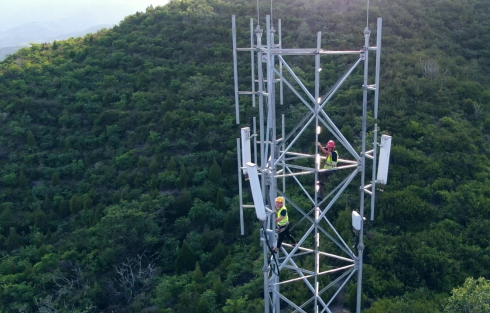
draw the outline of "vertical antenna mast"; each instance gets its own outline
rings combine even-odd
[[[257,0],[256,9],[257,7],[257,29],[259,26],[260,21],[259,6],[259,0]]]

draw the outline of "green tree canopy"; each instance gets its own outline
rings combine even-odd
[[[489,281],[482,277],[476,279],[469,277],[461,287],[453,289],[451,297],[449,297],[445,306],[444,307],[444,312],[482,313],[486,312],[490,312],[490,281]]]

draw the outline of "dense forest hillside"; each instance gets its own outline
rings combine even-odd
[[[116,27],[80,38],[34,45],[6,58],[0,65],[0,312],[261,312],[264,305],[259,227],[254,212],[245,211],[246,236],[239,235],[236,141],[241,125],[235,125],[231,28],[231,14],[237,15],[239,46],[248,46],[249,17],[256,17],[256,2],[243,0],[175,0],[163,7],[152,8],[128,17]],[[393,137],[389,183],[378,198],[376,220],[367,224],[363,293],[365,312],[457,312],[458,298],[452,295],[453,287],[474,290],[478,277],[490,278],[490,148],[490,13],[487,0],[370,0],[369,26],[374,30],[376,17],[384,17],[379,129]],[[284,47],[314,46],[317,31],[322,31],[323,46],[333,49],[362,48],[366,17],[365,0],[284,0],[273,4],[273,18],[282,18]],[[360,140],[361,121],[353,116],[361,110],[362,89],[352,81],[332,100],[332,118],[354,143]],[[336,223],[349,225],[351,207],[347,198],[339,200]],[[351,309],[355,306],[355,284],[347,286],[345,303],[338,304]],[[326,81],[341,71],[342,63],[331,63],[322,74]],[[250,122],[254,111],[245,105],[242,109],[245,124]],[[260,4],[261,24],[270,10],[270,3]],[[293,103],[285,105],[284,113],[294,117],[296,113]],[[291,291],[291,297],[301,298],[301,290]],[[479,287],[490,288],[485,279],[480,279]]]

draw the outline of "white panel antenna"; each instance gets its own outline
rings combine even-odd
[[[254,204],[257,217],[260,221],[264,222],[267,217],[265,209],[262,195],[260,182],[258,177],[258,173],[257,166],[249,161],[246,165],[250,183],[252,194]]]
[[[247,169],[246,164],[250,162],[251,162],[251,158],[250,137],[251,139],[250,132],[250,128],[248,127],[243,127],[245,128],[241,128],[241,136],[242,164],[243,174],[247,174]]]
[[[359,231],[361,228],[361,217],[357,211],[352,211],[352,224],[353,228]]]
[[[380,144],[379,165],[377,175],[377,182],[381,183],[386,185],[387,183],[388,171],[392,137],[387,135],[382,135]]]

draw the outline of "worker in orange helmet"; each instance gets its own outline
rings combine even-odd
[[[277,253],[282,244],[283,240],[287,237],[291,241],[293,242],[293,246],[296,246],[297,242],[296,241],[289,231],[289,220],[286,207],[284,204],[284,197],[277,197],[275,200],[275,208],[277,215],[276,219],[277,227],[276,231],[278,234],[277,246],[273,251]]]
[[[323,166],[324,171],[319,173],[319,181],[317,182],[319,195],[319,199],[323,199],[325,183],[328,177],[334,174],[337,169],[337,163],[339,158],[339,154],[335,149],[336,146],[334,141],[330,140],[324,148],[319,141],[318,143],[319,148],[324,152],[326,156],[326,160]]]

